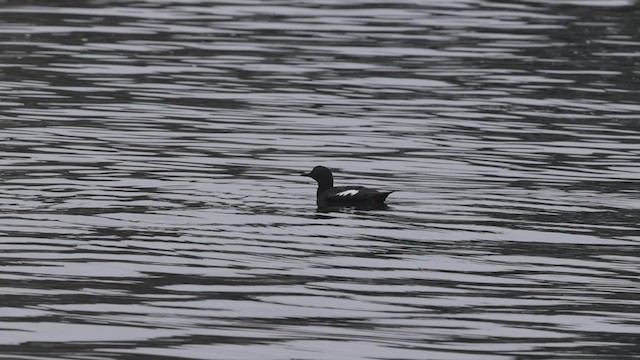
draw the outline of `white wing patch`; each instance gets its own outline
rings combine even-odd
[[[355,196],[357,193],[358,195],[359,190],[354,189],[350,189],[336,194],[336,196],[346,197],[347,196]]]

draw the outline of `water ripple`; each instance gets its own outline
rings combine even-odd
[[[297,358],[304,359],[524,359],[537,358],[630,359],[638,355],[637,251],[639,107],[637,103],[638,5],[625,1],[530,1],[523,3],[472,0],[434,1],[271,2],[253,1],[210,3],[185,1],[92,1],[79,5],[57,0],[7,4],[3,9],[0,103],[3,107],[0,141],[0,247],[3,251],[0,291],[3,302],[0,353],[14,359],[211,359]],[[315,184],[297,175],[320,163],[334,169],[337,184],[363,185],[393,190],[388,209],[371,211],[348,208],[325,212],[315,209]]]

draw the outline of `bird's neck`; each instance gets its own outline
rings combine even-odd
[[[318,193],[324,192],[325,191],[333,187],[333,179],[325,179],[324,181],[318,182]]]

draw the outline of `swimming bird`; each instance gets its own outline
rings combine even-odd
[[[353,205],[376,206],[384,205],[385,198],[394,191],[379,191],[375,189],[368,188],[361,186],[345,186],[333,187],[333,176],[331,170],[323,166],[315,166],[311,172],[300,175],[310,177],[318,183],[317,196],[317,205],[320,207],[326,206]]]

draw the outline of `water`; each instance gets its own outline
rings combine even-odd
[[[638,88],[640,52],[637,4],[616,0],[528,1],[233,1],[229,2],[101,0],[84,1],[3,1],[0,31],[1,58],[0,205],[0,358],[17,359],[628,359],[640,357],[639,241],[640,109]],[[337,185],[357,184],[393,190],[387,210],[316,211],[314,183],[297,175],[321,164],[334,169]]]

